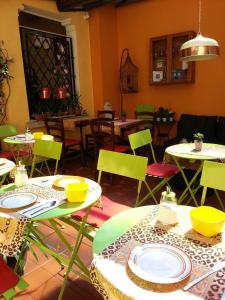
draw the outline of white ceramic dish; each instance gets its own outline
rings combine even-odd
[[[25,138],[25,134],[19,134],[15,137],[20,138]]]
[[[37,195],[33,193],[23,192],[16,192],[18,193],[14,193],[4,196],[0,197],[0,208],[9,209],[15,209],[24,207],[32,204],[36,202],[38,196]]]
[[[179,282],[183,280],[189,276],[192,270],[192,266],[190,258],[180,249],[169,245],[163,244],[143,244],[143,245],[135,247],[131,252],[128,262],[128,264],[132,272],[137,276],[147,281],[158,284],[170,284]]]

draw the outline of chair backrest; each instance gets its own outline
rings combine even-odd
[[[136,107],[136,112],[149,112],[154,113],[155,111],[155,105],[153,104],[137,104]]]
[[[43,173],[36,168],[35,167],[37,161],[38,163],[37,157],[40,157],[48,159],[52,159],[56,160],[55,166],[54,175],[56,175],[58,167],[58,163],[60,159],[62,151],[62,144],[63,143],[54,141],[46,140],[36,140],[36,141],[33,148],[33,157],[30,175],[30,177],[32,177],[35,169],[36,170],[41,174]],[[48,171],[49,175],[51,175],[51,173],[46,160],[44,160],[44,162]]]
[[[15,126],[16,125],[8,124],[4,124],[6,125],[1,125],[0,128],[0,138],[3,138],[8,136],[12,136],[17,134],[17,130]]]
[[[135,118],[138,119],[146,120],[146,124],[149,124],[154,125],[155,115],[155,113],[153,112],[139,112],[135,111]]]
[[[114,120],[115,115],[115,111],[107,110],[98,110],[97,113],[97,118],[101,118],[103,120],[107,120],[105,121],[110,120]]]
[[[202,172],[201,176],[200,183],[203,187],[202,198],[201,202],[203,206],[205,200],[207,189],[208,187],[217,190],[225,191],[225,179],[224,181],[225,175],[225,164],[223,163],[216,162],[210,161],[204,161]]]
[[[106,144],[112,146],[112,149],[114,149],[115,140],[114,129],[114,122],[110,121],[107,121],[101,118],[97,119],[93,119],[90,124],[91,126],[91,132],[93,139],[94,143],[94,147],[100,146],[100,147]]]
[[[114,152],[112,151],[100,150],[98,160],[97,169],[99,172],[98,179],[98,183],[100,183],[101,179],[102,172],[106,172],[119,175],[138,180],[138,190],[136,202],[139,198],[142,183],[145,179],[146,175],[145,174],[147,167],[148,161],[147,157],[137,156],[132,155],[123,153]]]
[[[41,139],[42,140],[54,141],[54,136],[52,135],[44,134]]]
[[[34,144],[33,150],[33,154],[36,155],[57,160],[61,160],[60,159],[62,148],[62,144],[63,143],[54,141],[46,140],[36,140],[36,141]]]
[[[54,140],[60,142],[61,142],[64,146],[65,142],[64,125],[63,120],[62,118],[57,118],[51,117],[53,118],[46,118],[44,119],[46,128],[48,135],[52,135],[54,138]]]
[[[130,146],[134,154],[136,154],[136,149],[146,146],[149,146],[151,150],[151,152],[154,162],[156,162],[156,160],[154,150],[152,144],[152,139],[150,129],[146,129],[129,135],[128,136],[130,144]]]

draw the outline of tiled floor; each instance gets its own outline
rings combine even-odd
[[[39,300],[52,300],[56,299],[63,280],[63,275],[65,271],[61,269],[57,262],[51,257],[46,258],[39,250],[35,249],[35,250],[38,255],[38,263],[30,251],[28,252],[25,270],[25,279],[30,285],[26,292],[19,294],[15,299],[26,300],[34,299]],[[111,198],[113,200],[130,206],[134,205],[136,194],[136,190],[137,186],[134,181],[123,178],[113,177],[113,185],[107,184],[107,177],[103,178],[103,186],[104,194]],[[91,285],[81,279],[73,273],[70,273],[69,279],[63,298],[63,299],[68,300],[72,299],[81,300],[89,299],[93,300],[102,299],[101,297]],[[71,174],[78,175],[94,179],[96,178],[95,167],[81,167],[77,161],[69,161],[66,166],[66,174]],[[57,251],[66,255],[66,251],[65,247],[59,244],[52,229],[43,225],[42,225],[40,229],[47,237],[47,241],[49,245],[57,249]],[[80,253],[82,258],[88,266],[92,259],[92,254],[91,243],[86,239],[84,239],[81,246]],[[71,228],[65,227],[63,230],[71,243],[74,241],[76,233]],[[210,197],[208,203],[213,204],[214,198]],[[152,203],[149,199],[148,204]]]

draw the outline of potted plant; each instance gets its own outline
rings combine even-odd
[[[121,114],[120,118],[122,122],[125,122],[126,120],[126,112],[122,111]]]
[[[204,134],[200,133],[197,133],[193,134],[193,135],[195,147],[195,151],[201,151],[204,137]]]

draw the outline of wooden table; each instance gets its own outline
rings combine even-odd
[[[188,281],[210,270],[213,265],[220,261],[224,261],[225,251],[224,234],[209,238],[205,237],[192,230],[189,213],[192,208],[187,206],[178,206],[178,215],[179,223],[175,226],[165,226],[157,222],[158,205],[154,205],[136,208],[132,208],[113,217],[103,224],[101,228],[97,231],[93,244],[94,259],[91,268],[91,277],[92,283],[105,299],[122,300],[147,300],[152,299],[156,300],[193,299],[208,299],[215,300],[219,299],[225,289],[225,269],[218,271],[191,288],[186,293],[181,289]],[[171,285],[155,285],[147,281],[144,281],[133,274],[127,264],[130,253],[135,246],[148,243],[157,243],[171,245],[184,251],[190,257],[192,264],[192,270],[191,274],[185,281]]]

